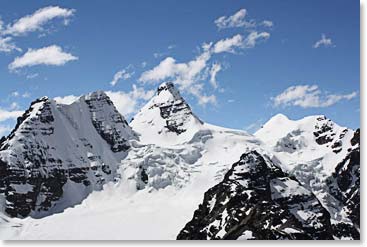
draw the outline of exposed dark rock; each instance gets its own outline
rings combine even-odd
[[[353,236],[354,239],[359,239],[360,217],[360,150],[359,137],[360,133],[358,128],[351,140],[351,144],[353,145],[353,149],[348,150],[348,154],[336,167],[334,172],[331,177],[328,178],[327,183],[330,189],[330,194],[339,200],[344,205],[343,209],[346,213],[348,217],[352,222],[355,226],[348,226],[349,228],[353,228],[354,230],[349,230],[349,235]],[[344,234],[347,230],[340,230],[344,227],[345,229],[347,224],[343,224],[342,226],[336,227],[336,229],[340,234]]]
[[[318,122],[315,127],[316,131],[313,133],[315,137],[315,141],[320,145],[323,145],[333,141],[334,139],[335,134],[333,131],[333,122],[325,117],[324,115],[323,117],[319,117],[317,118]]]
[[[109,97],[103,92],[94,92],[90,96],[85,98],[85,101],[90,109],[92,120],[94,126],[97,131],[106,142],[111,145],[111,150],[114,152],[127,151],[130,147],[127,141],[124,136],[119,129],[104,125],[106,118],[113,119],[114,124],[122,124],[124,128],[128,128],[128,124],[126,121],[116,109],[113,104]],[[112,106],[114,110],[112,114],[108,116],[105,115],[104,108],[106,104]]]
[[[57,139],[59,146],[55,145],[55,134],[55,113],[59,110],[54,102],[45,97],[31,103],[29,108],[18,120],[15,128],[7,138],[3,138],[0,144],[0,192],[5,196],[6,202],[3,206],[8,215],[14,217],[25,217],[30,215],[34,217],[42,217],[52,213],[58,202],[65,194],[65,185],[79,186],[83,192],[74,196],[75,204],[81,201],[87,194],[96,189],[101,189],[107,178],[113,180],[113,172],[110,165],[101,161],[101,156],[85,151],[94,149],[86,138],[80,138],[80,144],[70,143],[70,139]],[[91,120],[101,137],[111,145],[111,150],[115,152],[128,149],[129,147],[123,135],[124,126],[130,129],[123,117],[118,113],[107,96],[100,93],[94,93],[88,99],[88,105],[91,112]],[[70,144],[70,150],[66,148],[59,154],[57,149],[61,146]],[[77,149],[83,147],[80,151],[85,153],[74,152],[73,147]],[[69,156],[73,156],[76,165]]]
[[[268,239],[332,239],[332,231],[329,214],[321,205],[314,195],[299,184],[295,177],[290,177],[268,159],[254,150],[242,155],[240,161],[234,164],[226,174],[222,182],[211,188],[205,193],[203,202],[195,212],[193,218],[180,232],[177,239]]]
[[[174,132],[178,135],[186,131],[183,127],[186,122],[193,116],[198,119],[198,121],[202,123],[192,112],[190,107],[181,96],[177,90],[172,83],[165,83],[158,88],[157,92],[158,96],[164,91],[168,91],[173,96],[173,100],[171,102],[167,102],[156,105],[153,107],[159,107],[160,111],[160,115],[166,122],[166,127],[169,131]]]

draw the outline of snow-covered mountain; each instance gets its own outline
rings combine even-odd
[[[350,210],[359,200],[359,166],[354,165],[359,157],[359,140],[352,130],[344,130],[326,119],[316,120],[313,130],[309,122],[297,123],[279,115],[274,118],[253,136],[243,131],[228,129],[206,123],[197,117],[172,83],[164,83],[158,87],[157,93],[137,114],[129,125],[116,110],[111,101],[103,92],[96,92],[81,97],[70,105],[59,104],[47,98],[37,99],[19,120],[17,126],[10,135],[1,142],[0,159],[0,201],[3,213],[0,217],[0,235],[7,239],[221,239],[269,238],[300,239],[359,238],[356,228],[356,214]],[[282,121],[289,122],[288,126],[276,127]],[[330,202],[325,196],[334,199]]]
[[[330,213],[334,230],[339,237],[345,234],[347,228],[350,235],[354,238],[358,235],[359,227],[359,211],[360,199],[359,195],[360,177],[360,164],[359,129],[355,131],[338,125],[324,116],[312,116],[294,121],[279,113],[271,119],[259,130],[254,135],[264,142],[270,152],[274,152],[281,162],[282,168],[295,176],[304,186],[315,194],[322,204]]]
[[[178,144],[189,141],[203,126],[204,123],[197,117],[193,113],[190,107],[186,102],[172,83],[163,83],[158,88],[156,96],[151,99],[136,115],[133,119],[130,124],[135,131],[140,134],[140,141],[144,143],[152,143],[153,140],[155,144],[166,145]]]
[[[24,217],[29,215],[36,218],[55,213],[81,202],[92,191],[102,189],[103,184],[114,179],[120,160],[125,157],[130,146],[128,140],[136,139],[135,134],[129,126],[125,119],[119,114],[106,94],[102,92],[96,92],[82,97],[71,105],[63,105],[45,97],[32,102],[31,106],[18,120],[17,126],[1,144],[0,153],[0,167],[1,179],[0,188],[3,193],[2,206],[7,214],[14,217]]]
[[[178,235],[178,239],[256,239],[265,240],[288,239],[333,239],[329,215],[312,193],[306,189],[294,178],[285,173],[275,164],[271,160],[255,151],[251,151],[242,155],[239,161],[235,163],[225,176],[222,182],[213,187],[205,193],[203,202],[195,212],[193,218]]]

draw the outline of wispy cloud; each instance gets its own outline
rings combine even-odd
[[[256,121],[246,126],[245,126],[244,130],[252,134],[256,132],[256,131],[260,129],[263,124],[263,120],[261,119],[260,119]]]
[[[245,47],[247,48],[251,48],[255,47],[258,41],[260,41],[267,40],[270,36],[271,35],[267,32],[262,32],[258,33],[257,31],[252,31],[247,37],[244,42]]]
[[[29,49],[26,53],[19,57],[16,57],[12,63],[7,67],[11,70],[15,70],[20,68],[33,66],[38,65],[47,65],[60,66],[65,64],[70,61],[76,60],[79,58],[69,53],[63,51],[61,47],[54,45],[38,49]]]
[[[0,122],[1,122],[11,119],[15,119],[23,114],[23,111],[13,110],[8,110],[0,108]]]
[[[231,28],[238,27],[253,27],[256,25],[254,21],[252,20],[248,21],[245,19],[247,15],[247,10],[245,9],[241,9],[234,14],[230,16],[222,16],[215,20],[214,22],[219,29]]]
[[[243,8],[238,11],[232,15],[228,16],[222,16],[216,19],[214,22],[218,29],[239,28],[245,28],[246,30],[255,31],[253,30],[259,27],[263,27],[270,28],[274,26],[273,22],[269,20],[265,20],[258,22],[256,20],[252,19],[246,19],[248,15],[248,14],[247,10]]]
[[[11,37],[1,37],[0,35],[0,52],[4,52],[8,53],[14,51],[14,50],[17,51],[21,52],[22,50],[22,49],[16,46]]]
[[[39,74],[38,73],[34,73],[32,74],[28,74],[26,77],[26,79],[33,79],[39,76]]]
[[[37,10],[33,14],[25,16],[17,20],[12,24],[7,25],[7,27],[2,33],[5,35],[10,35],[17,36],[24,35],[30,32],[38,31],[42,31],[44,26],[53,19],[60,18],[64,20],[64,24],[67,25],[71,16],[75,13],[75,9],[70,9],[62,8],[58,6],[49,6]]]
[[[275,107],[282,106],[298,106],[304,108],[326,107],[331,106],[342,100],[351,100],[357,96],[357,92],[353,92],[348,94],[329,94],[321,91],[317,85],[299,85],[295,86],[292,86],[288,88],[280,94],[273,98],[272,99],[273,104]]]
[[[313,46],[313,48],[318,48],[322,46],[327,47],[334,47],[333,43],[331,39],[332,38],[327,38],[325,34],[322,34],[321,37],[321,39],[316,42]]]
[[[180,89],[194,96],[198,99],[199,104],[215,103],[215,96],[203,94],[203,84],[199,83],[200,79],[204,76],[206,67],[208,62],[211,57],[212,53],[211,49],[212,49],[211,44],[204,44],[202,48],[204,50],[192,60],[186,63],[177,63],[175,59],[171,57],[168,57],[161,61],[157,66],[150,70],[143,72],[140,77],[138,81],[145,83],[157,83],[163,80],[170,79],[174,81],[178,86],[179,84]]]
[[[233,53],[235,52],[235,48],[243,47],[243,39],[242,35],[238,34],[230,38],[222,39],[215,43],[213,51],[215,53],[219,53],[228,52]]]
[[[115,86],[118,82],[118,81],[122,80],[126,80],[130,78],[134,75],[135,72],[133,71],[131,71],[133,67],[134,66],[130,65],[125,68],[115,73],[115,74],[112,81],[110,83],[111,86]]]
[[[222,68],[221,64],[217,63],[214,63],[211,68],[210,71],[210,83],[215,89],[218,88],[218,84],[216,78],[217,74]]]
[[[221,69],[220,63],[209,63],[214,54],[229,53],[236,53],[236,50],[253,48],[259,40],[265,40],[269,38],[270,34],[265,32],[259,33],[255,31],[251,31],[245,38],[240,34],[235,35],[232,37],[222,39],[215,42],[204,43],[201,48],[200,53],[193,59],[185,63],[184,62],[178,63],[174,57],[167,57],[161,61],[158,65],[149,70],[143,72],[138,80],[143,83],[158,83],[165,80],[171,80],[180,87],[179,89],[194,96],[200,105],[212,104],[216,104],[216,96],[213,94],[209,95],[204,92],[205,81],[209,81],[215,90],[218,88],[218,84],[216,80],[216,75]]]
[[[268,20],[265,20],[263,21],[259,24],[265,27],[268,27],[269,28],[274,26],[274,23],[273,22]]]
[[[12,91],[8,97],[8,101],[10,98],[16,98],[20,97],[24,98],[28,98],[30,97],[30,93],[28,92],[21,93],[17,91],[13,91],[13,93]]]

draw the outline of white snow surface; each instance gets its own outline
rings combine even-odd
[[[314,193],[323,206],[329,211],[333,222],[351,222],[347,218],[339,202],[329,193],[326,180],[335,171],[335,167],[345,158],[351,145],[350,141],[354,134],[353,130],[340,126],[325,117],[321,115],[311,116],[298,120],[291,120],[283,114],[278,114],[273,117],[261,128],[254,135],[264,143],[263,148],[275,154],[280,161],[282,168],[295,176],[301,183],[301,184]],[[330,127],[330,131],[326,131],[326,135],[333,140],[325,144],[317,144],[314,132],[318,131],[324,126]],[[333,148],[334,145],[340,142],[340,147]],[[333,150],[338,150],[337,154]]]

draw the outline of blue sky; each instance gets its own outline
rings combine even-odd
[[[16,116],[28,107],[31,101],[41,96],[58,97],[65,102],[85,93],[101,89],[109,92],[121,112],[129,119],[148,99],[161,81],[171,80],[175,82],[198,116],[207,122],[232,128],[245,129],[252,132],[276,113],[283,113],[292,119],[298,119],[308,115],[323,114],[341,125],[353,128],[360,127],[359,72],[359,1],[341,0],[318,0],[300,1],[284,0],[269,1],[260,0],[174,1],[168,0],[144,1],[12,1],[2,0],[0,4],[0,61],[0,134],[6,134],[14,125]]]

